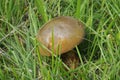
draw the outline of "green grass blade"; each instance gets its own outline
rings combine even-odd
[[[42,16],[44,21],[47,22],[48,20],[46,9],[46,8],[45,4],[43,0],[35,0],[35,3],[37,8],[39,12]]]

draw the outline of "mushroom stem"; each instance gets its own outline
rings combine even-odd
[[[67,54],[62,54],[61,57],[62,61],[71,69],[74,69],[78,67],[80,60],[79,62],[79,58],[75,50],[72,50],[66,53]]]

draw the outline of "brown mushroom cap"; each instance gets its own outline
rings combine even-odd
[[[44,25],[42,27],[38,32],[37,36],[37,40],[43,45],[44,45],[44,47],[40,46],[40,54],[43,55],[47,56],[51,56],[51,53],[48,51],[54,51],[54,54],[56,54],[56,50],[57,52],[58,48],[61,48],[58,50],[60,50],[59,54],[61,54],[67,52],[71,50],[82,41],[84,35],[84,31],[83,24],[79,21],[71,17],[61,16],[63,17],[58,17],[53,19]],[[44,48],[45,47],[47,48]]]

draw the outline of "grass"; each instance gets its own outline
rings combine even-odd
[[[14,0],[0,0],[0,80],[120,80],[120,25],[120,1],[118,0],[50,0]],[[38,45],[37,41],[36,40],[36,35],[38,30],[44,23],[53,18],[59,16],[71,16],[76,18],[82,21],[85,25],[85,33],[86,31],[85,37],[83,41],[80,45],[76,47],[76,50],[79,56],[81,64],[74,70],[69,69],[69,71],[65,70],[62,65],[63,63],[59,58],[59,57],[56,58],[52,57],[52,59],[49,57],[44,57],[39,54]]]

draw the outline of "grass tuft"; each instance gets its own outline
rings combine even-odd
[[[79,0],[0,0],[0,80],[120,80],[120,25],[120,0],[95,0],[83,0],[85,1]],[[58,55],[55,59],[55,57],[49,57],[41,56],[39,50],[38,43],[36,40],[36,36],[38,31],[42,26],[42,25],[50,19],[51,19],[58,16],[71,16],[83,22],[85,26],[85,31],[86,33],[83,41],[80,45],[76,46],[75,50],[76,50],[80,60],[80,64],[77,68],[73,70],[68,68],[68,72],[62,65],[66,66],[62,61]],[[59,48],[58,51],[59,53]]]

